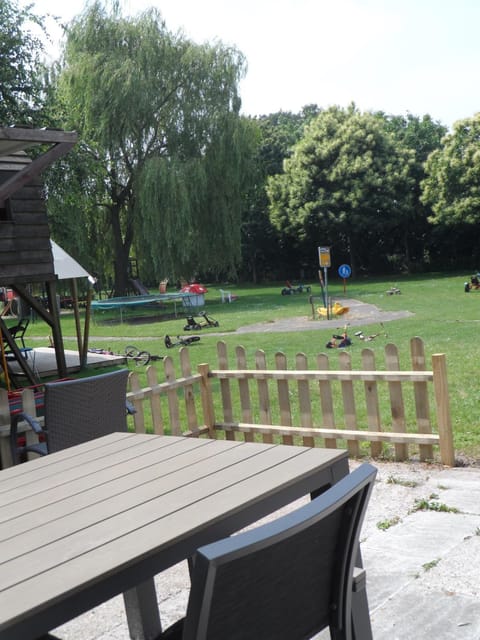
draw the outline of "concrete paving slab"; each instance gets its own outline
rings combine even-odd
[[[478,640],[480,636],[480,620],[478,599],[463,596],[447,595],[442,591],[429,590],[420,582],[411,583],[399,592],[393,594],[386,605],[371,612],[372,632],[375,640],[411,640],[415,638],[423,640]]]
[[[423,582],[427,588],[441,590],[448,595],[465,595],[480,599],[480,535],[474,535],[465,538],[447,554],[443,556],[435,566],[423,573]]]
[[[387,531],[372,535],[362,542],[362,549],[365,554],[368,549],[395,556],[402,556],[421,562],[428,562],[434,557],[439,557],[447,553],[466,537],[474,534],[480,520],[478,516],[459,513],[444,513],[433,511],[417,511],[397,525],[392,527]]]

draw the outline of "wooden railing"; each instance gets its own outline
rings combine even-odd
[[[148,387],[141,388],[138,375],[132,371],[128,396],[138,410],[132,420],[136,431],[152,430],[156,433],[166,432],[179,435],[237,438],[310,446],[347,447],[351,456],[369,455],[376,457],[391,454],[384,448],[393,446],[395,460],[404,460],[417,451],[421,460],[435,460],[434,447],[438,449],[441,463],[454,466],[454,453],[445,354],[432,355],[432,369],[427,371],[423,343],[418,337],[411,340],[411,369],[401,372],[397,347],[389,343],[385,348],[385,370],[377,369],[373,351],[367,348],[361,351],[362,370],[352,370],[350,354],[345,350],[337,354],[339,367],[331,370],[329,357],[324,353],[317,356],[314,369],[309,368],[305,354],[296,354],[294,370],[287,368],[287,359],[283,353],[275,354],[275,369],[268,368],[265,353],[259,350],[255,355],[255,368],[248,368],[246,353],[242,347],[235,348],[236,368],[230,368],[225,342],[218,342],[218,369],[213,369],[207,364],[199,365],[197,373],[192,373],[187,347],[180,350],[180,376],[176,374],[173,359],[169,356],[164,359],[165,382],[158,382],[156,370],[150,366],[147,371]]]

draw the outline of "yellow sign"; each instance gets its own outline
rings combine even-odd
[[[330,248],[328,247],[318,247],[319,259],[320,268],[321,267],[331,267]]]

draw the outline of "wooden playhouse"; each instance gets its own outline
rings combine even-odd
[[[77,141],[77,133],[56,130],[15,127],[0,127],[0,287],[13,291],[23,308],[31,309],[49,325],[52,335],[59,377],[66,376],[66,365],[57,298],[57,277],[55,273],[49,227],[41,173],[58,159],[68,153]],[[36,376],[0,315],[0,329],[2,336],[2,343],[14,356],[31,385],[36,383]],[[41,283],[46,293],[47,301],[46,307],[28,290],[33,283]]]

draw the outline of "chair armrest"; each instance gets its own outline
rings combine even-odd
[[[137,411],[134,406],[131,402],[127,400],[126,403],[126,409],[127,415],[132,415],[136,413],[137,413]]]
[[[10,443],[12,462],[14,465],[18,463],[21,454],[30,451],[34,452],[40,455],[45,455],[49,452],[45,442],[40,442],[37,444],[27,445],[19,449],[17,441],[18,435],[18,423],[23,420],[38,436],[43,433],[45,433],[40,424],[34,417],[24,412],[20,412],[12,416],[10,434]]]
[[[32,416],[24,412],[20,412],[15,415],[12,421],[12,431],[14,427],[16,431],[19,420],[24,420],[31,428],[37,435],[43,433],[43,429],[39,422]]]

